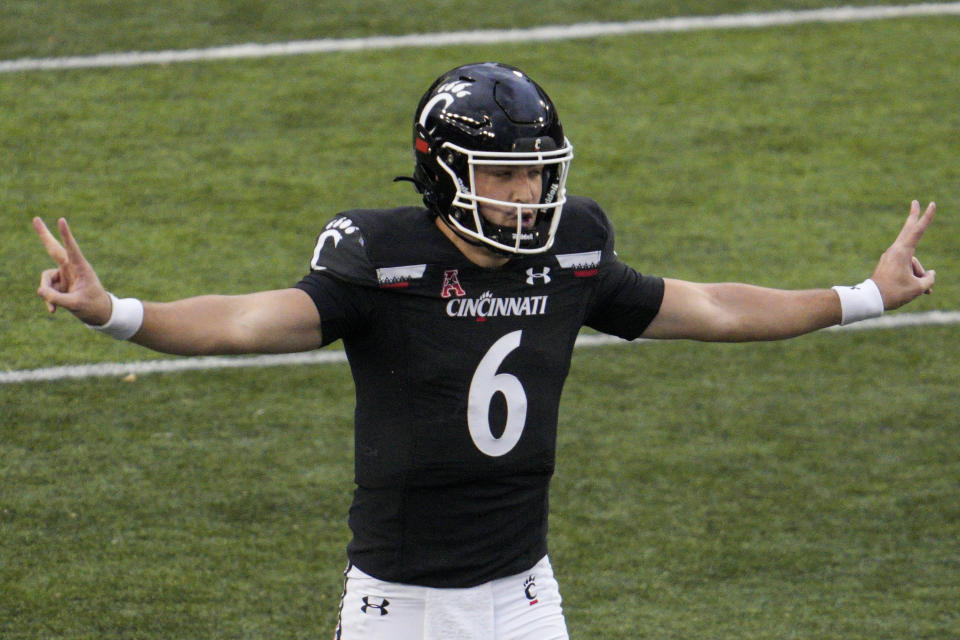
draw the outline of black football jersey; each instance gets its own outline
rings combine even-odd
[[[438,587],[465,587],[525,571],[546,554],[548,486],[554,468],[559,400],[579,330],[585,325],[629,339],[639,336],[658,311],[663,292],[663,280],[638,274],[615,258],[612,227],[597,204],[584,198],[570,198],[565,206],[553,249],[543,254],[519,257],[494,270],[473,265],[441,232],[424,208],[346,211],[328,223],[318,237],[309,273],[297,286],[312,296],[320,314],[324,344],[342,338],[356,385],[355,438],[356,489],[349,520],[353,538],[348,547],[349,559],[362,570],[382,580]]]

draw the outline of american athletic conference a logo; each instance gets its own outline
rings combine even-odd
[[[361,611],[366,614],[378,614],[382,616],[388,615],[387,607],[391,604],[386,598],[377,598],[381,602],[371,602],[371,598],[365,595],[362,599]]]
[[[441,297],[445,299],[453,296],[462,297],[466,295],[466,293],[459,281],[457,269],[449,269],[444,271],[441,292]]]

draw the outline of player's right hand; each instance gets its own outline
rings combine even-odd
[[[93,269],[84,257],[64,218],[58,219],[58,230],[63,241],[62,245],[51,233],[42,219],[36,216],[33,220],[33,225],[47,252],[56,264],[58,268],[43,271],[40,286],[37,291],[38,295],[43,298],[50,313],[54,313],[58,306],[63,307],[72,312],[78,318],[89,325],[103,325],[109,320],[112,309],[112,302]]]

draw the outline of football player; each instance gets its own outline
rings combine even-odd
[[[356,489],[348,520],[352,531],[337,638],[398,640],[426,638],[555,640],[567,637],[560,596],[547,553],[548,488],[554,467],[558,407],[575,340],[583,325],[624,338],[682,338],[712,341],[773,340],[880,315],[930,290],[936,277],[915,259],[915,248],[934,215],[933,203],[922,214],[915,200],[900,234],[880,259],[871,277],[856,286],[806,290],[779,290],[734,283],[702,284],[641,274],[616,258],[612,225],[595,201],[565,193],[573,152],[551,98],[522,71],[500,63],[459,66],[438,78],[419,101],[413,121],[414,183],[425,205],[341,212],[320,229],[306,277],[290,288],[238,296],[202,296],[162,304],[117,298],[104,289],[63,219],[58,221],[62,245],[38,218],[33,224],[57,267],[43,272],[38,292],[51,312],[62,305],[93,329],[169,354],[216,354],[304,351],[342,339],[356,384],[355,447]]]

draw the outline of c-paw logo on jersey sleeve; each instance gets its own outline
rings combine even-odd
[[[338,216],[332,220],[324,227],[324,231],[318,236],[312,260],[311,265],[314,270],[325,270],[327,267],[320,265],[320,255],[329,240],[332,244],[333,248],[337,248],[345,236],[351,236],[359,230],[348,217]],[[356,235],[360,246],[364,243],[362,236]]]

